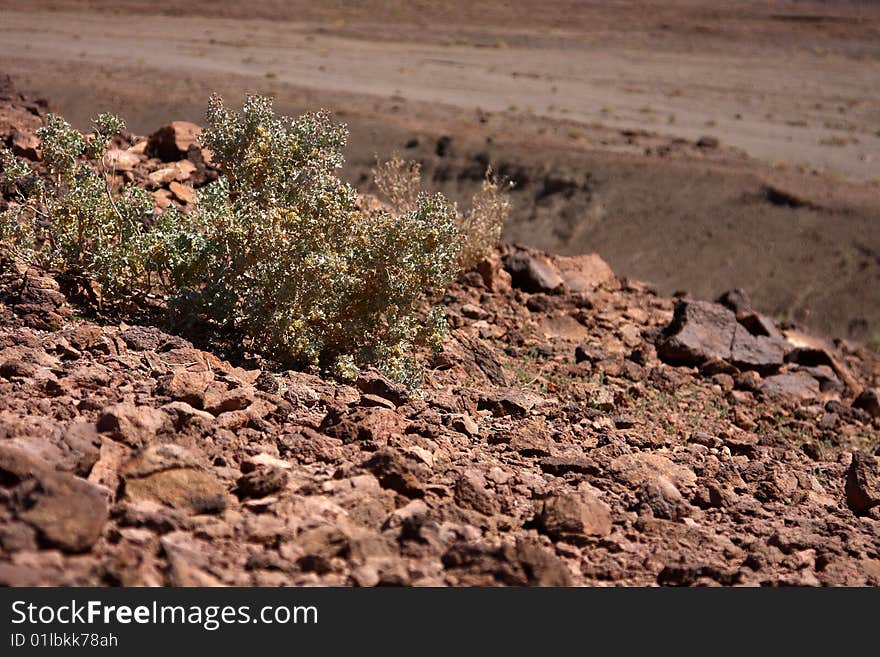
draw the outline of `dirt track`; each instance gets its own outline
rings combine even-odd
[[[501,32],[493,42],[486,38],[473,44],[465,36],[447,44],[404,40],[386,41],[316,29],[314,24],[196,17],[138,16],[134,31],[130,15],[121,14],[3,12],[0,54],[5,60],[25,56],[37,67],[76,60],[82,67],[108,64],[135,68],[146,65],[170,75],[221,76],[227,74],[270,79],[321,92],[341,92],[449,105],[467,110],[504,111],[626,128],[647,129],[693,140],[707,133],[760,159],[867,180],[880,177],[880,136],[875,129],[880,110],[880,62],[874,59],[859,60],[804,43],[793,49],[747,51],[735,48],[699,53],[670,46],[660,52],[636,39],[611,46],[582,34],[562,32],[551,45],[542,34],[517,31],[517,45],[508,45]]]

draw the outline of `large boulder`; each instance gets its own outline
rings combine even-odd
[[[657,345],[659,357],[670,364],[697,366],[710,361],[727,361],[742,370],[755,370],[765,374],[773,373],[783,364],[785,355],[784,340],[769,319],[751,314],[745,315],[739,320],[733,311],[723,305],[701,301],[680,301],[676,305],[672,322],[663,332]]]
[[[731,356],[731,348],[738,325],[734,313],[721,305],[702,301],[681,301],[676,304],[672,322],[664,331],[658,344],[658,355],[669,364],[697,366],[710,359],[730,360]]]

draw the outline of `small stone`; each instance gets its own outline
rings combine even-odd
[[[454,495],[456,503],[461,507],[472,509],[488,516],[494,515],[499,510],[491,494],[487,491],[485,479],[473,473],[465,473],[456,481]]]
[[[161,406],[159,410],[165,413],[169,416],[176,431],[181,431],[194,426],[200,429],[207,429],[215,422],[215,417],[206,411],[199,410],[184,401],[175,401]]]
[[[247,473],[252,472],[264,467],[275,468],[286,470],[290,470],[293,466],[288,462],[266,453],[260,453],[243,461],[240,466],[242,473]]]
[[[286,486],[288,479],[288,474],[286,470],[278,467],[261,467],[246,474],[239,478],[237,482],[239,493],[246,497],[257,498],[264,497],[280,491]]]
[[[196,204],[197,198],[196,192],[191,186],[180,183],[180,182],[173,181],[169,183],[169,190],[176,199],[181,202],[191,206]],[[174,175],[178,175],[176,170]]]
[[[361,394],[360,405],[367,407],[382,407],[394,411],[396,408],[395,404],[386,398],[377,395],[369,394]]]
[[[617,479],[633,487],[637,487],[654,481],[660,476],[664,477],[680,490],[692,488],[696,482],[696,476],[692,470],[686,466],[677,464],[661,454],[645,452],[630,454],[625,454],[614,459],[611,464],[611,471]]]
[[[610,533],[612,524],[609,506],[590,493],[581,492],[556,495],[546,499],[536,520],[540,529],[555,540],[566,540],[577,542],[588,536],[603,536]]]
[[[696,141],[696,145],[698,148],[710,150],[719,148],[720,142],[718,138],[711,136],[702,136]]]
[[[33,448],[30,444],[14,444],[13,441],[3,440],[0,444],[0,485],[13,485],[31,477],[46,469],[48,465],[38,450]]]
[[[526,456],[550,456],[553,451],[553,444],[546,429],[540,421],[528,421],[521,428],[512,433],[506,432],[499,435],[507,440],[494,440],[491,442],[507,442],[510,449]]]
[[[424,485],[422,481],[426,468],[408,459],[399,452],[391,449],[384,449],[378,451],[362,464],[364,468],[373,473],[379,480],[383,488],[388,488],[410,498],[419,498],[424,496]]]
[[[873,418],[880,418],[880,391],[876,388],[866,388],[860,393],[852,403],[853,408],[864,410]]]
[[[213,373],[209,371],[191,371],[183,369],[178,369],[170,375],[161,379],[158,388],[159,394],[166,395],[177,401],[182,401],[196,408],[203,408],[205,395],[208,386],[214,379]]]
[[[111,434],[115,439],[135,448],[141,448],[153,441],[157,433],[167,426],[168,416],[161,411],[147,406],[138,406],[128,403],[120,403],[105,408],[102,412],[97,423],[98,431]]]
[[[750,297],[744,289],[740,288],[725,291],[716,301],[729,309],[738,315],[744,314],[752,312],[752,305]]]
[[[464,414],[458,414],[451,417],[449,421],[449,425],[453,430],[472,438],[479,435],[479,427],[475,421],[468,415]]]
[[[28,363],[20,359],[9,359],[0,364],[0,376],[9,380],[18,379],[24,379],[33,377],[37,372],[38,368],[35,364]]]
[[[847,504],[856,515],[867,515],[872,508],[880,505],[880,478],[875,457],[857,450],[852,453],[852,459],[847,472],[845,489]]]
[[[108,149],[104,155],[103,162],[106,168],[110,170],[121,171],[132,171],[140,162],[140,157],[129,150],[113,149]]]
[[[10,149],[14,155],[33,161],[38,161],[40,158],[40,141],[38,137],[32,133],[13,128],[10,137]]]
[[[531,410],[546,400],[538,395],[519,389],[512,388],[505,390],[491,391],[482,393],[478,401],[478,410],[488,409],[497,417],[508,415],[519,417],[525,417]]]
[[[471,304],[464,304],[461,308],[461,314],[465,317],[476,320],[484,320],[489,318],[491,316],[487,312],[477,305]]]
[[[163,186],[174,180],[177,174],[176,168],[172,166],[168,166],[153,171],[148,174],[148,179],[157,186]]]
[[[150,157],[156,157],[166,162],[180,160],[185,157],[190,147],[194,145],[198,146],[198,137],[202,130],[200,126],[186,121],[175,121],[162,127],[150,136],[144,151]]]
[[[152,194],[155,207],[161,210],[164,210],[171,206],[172,202],[172,195],[167,189],[160,189],[152,192]]]
[[[400,406],[407,403],[410,399],[410,395],[405,386],[393,382],[385,376],[375,371],[369,371],[360,374],[355,382],[355,386],[361,393],[366,394],[375,395],[390,401],[395,406]]]
[[[600,286],[615,282],[616,278],[610,266],[596,252],[574,256],[555,256],[553,260],[568,290],[573,293],[580,294],[591,292]]]
[[[518,538],[515,547],[515,555],[527,577],[529,586],[563,587],[571,586],[571,576],[567,569],[565,561],[543,546],[537,540],[530,538]]]
[[[539,461],[539,466],[543,472],[557,476],[563,476],[569,473],[595,475],[599,474],[600,470],[600,466],[593,460],[587,457],[572,456],[545,457]]]
[[[216,384],[209,387],[204,396],[204,409],[215,416],[225,412],[243,410],[252,404],[254,400],[254,391],[249,387],[240,387],[229,390],[225,390]]]
[[[650,509],[655,518],[674,520],[686,515],[686,505],[680,492],[673,483],[663,476],[657,476],[650,481],[643,483],[638,492],[638,499]]]
[[[502,292],[510,290],[511,284],[511,277],[509,273],[504,270],[499,257],[495,254],[479,262],[475,268],[481,277],[486,288],[493,292]]]
[[[505,258],[505,269],[510,275],[513,286],[529,293],[560,293],[564,287],[564,282],[557,268],[544,256],[530,254],[524,251],[518,251]]]
[[[343,555],[349,551],[350,547],[349,537],[337,527],[326,525],[322,525],[312,529],[308,529],[300,533],[296,540],[302,555],[297,562],[303,570],[321,573],[331,570],[330,560],[335,557]]]
[[[68,552],[82,552],[88,550],[98,539],[108,518],[109,506],[104,490],[85,480],[66,473],[44,471],[37,474],[35,478],[22,484],[23,488],[16,492],[16,504],[18,516],[37,530],[45,541]]]

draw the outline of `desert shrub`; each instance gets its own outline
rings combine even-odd
[[[359,364],[375,364],[395,378],[414,385],[418,370],[412,357],[414,343],[436,340],[443,326],[439,311],[424,319],[414,311],[423,291],[443,288],[455,277],[458,252],[453,208],[442,196],[420,194],[404,212],[360,211],[355,190],[335,176],[347,134],[343,126],[333,125],[326,113],[313,113],[294,119],[275,116],[268,98],[248,97],[241,113],[229,111],[216,96],[211,102],[203,139],[224,175],[199,196],[199,211],[189,217],[198,224],[186,246],[191,252],[172,273],[179,288],[172,304],[220,326],[231,324],[256,349],[284,360],[322,365],[343,375]]]
[[[459,268],[463,271],[469,270],[492,253],[500,241],[503,225],[509,213],[509,200],[500,183],[489,168],[478,192],[473,196],[469,210],[463,213],[455,210],[455,222],[460,241]],[[421,188],[421,177],[420,164],[395,157],[388,161],[378,164],[373,171],[375,185],[391,206],[398,211],[406,211],[413,206]]]
[[[41,140],[42,160],[45,170],[39,174],[25,161],[14,157],[9,151],[0,152],[0,186],[11,199],[6,210],[0,216],[0,236],[23,261],[88,282],[99,298],[117,299],[134,296],[144,291],[147,276],[142,256],[147,238],[145,226],[153,210],[152,198],[144,190],[130,186],[118,186],[113,172],[105,166],[103,156],[109,139],[125,127],[117,117],[105,114],[95,120],[93,134],[86,136],[74,129],[60,117],[51,114],[37,133]]]
[[[395,379],[415,388],[420,372],[413,355],[416,344],[438,344],[445,326],[441,310],[420,308],[426,291],[441,291],[457,274],[460,250],[454,207],[440,195],[415,194],[400,211],[360,210],[355,190],[337,177],[348,132],[321,111],[293,119],[275,115],[269,98],[248,97],[241,112],[230,111],[217,96],[211,99],[203,141],[223,175],[199,192],[196,209],[185,215],[172,208],[152,218],[152,199],[140,189],[111,187],[111,172],[104,172],[102,152],[111,133],[122,125],[108,116],[98,120],[94,137],[88,139],[54,116],[40,133],[48,176],[36,176],[19,161],[5,156],[3,182],[17,198],[0,222],[3,237],[15,245],[19,253],[51,267],[75,270],[100,284],[106,299],[125,299],[138,292],[162,291],[175,322],[181,327],[229,341],[292,365],[316,365],[348,378],[361,366],[374,365]]]

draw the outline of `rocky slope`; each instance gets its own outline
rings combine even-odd
[[[253,360],[227,361],[159,328],[85,320],[53,277],[0,259],[0,583],[10,585],[880,585],[880,400],[880,357],[842,342],[833,346],[752,311],[744,294],[732,290],[718,303],[661,297],[645,284],[618,279],[597,255],[562,257],[508,245],[453,285],[442,300],[452,329],[441,352],[430,359],[422,397],[414,396],[375,373],[364,373],[354,385],[343,385],[309,372],[276,371]],[[155,190],[156,205],[192,202],[191,189],[213,176],[207,158],[187,136],[191,126],[175,125],[147,141],[128,135],[115,154],[121,175]],[[39,118],[42,107],[7,93],[7,112],[21,121]],[[19,123],[0,137],[26,155],[28,126]]]

